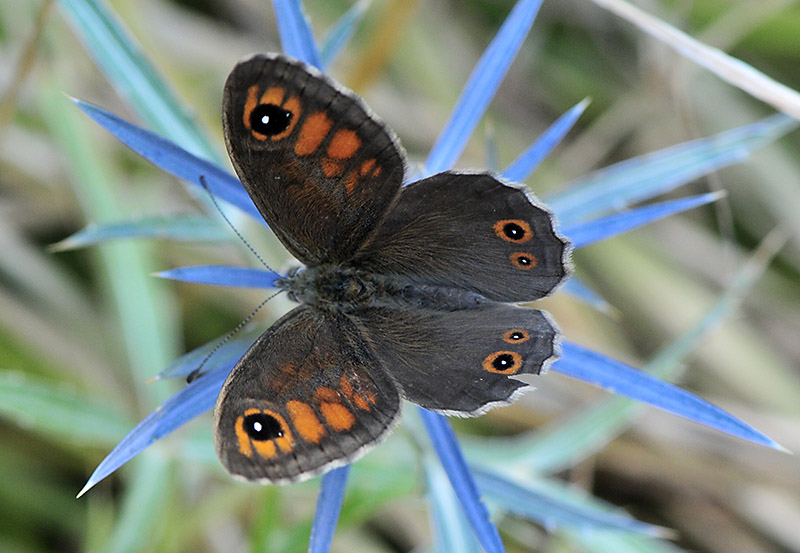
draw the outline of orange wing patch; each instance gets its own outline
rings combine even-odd
[[[259,103],[264,104],[273,104],[278,106],[282,105],[286,91],[283,87],[274,86],[267,89],[262,95],[260,99]]]
[[[361,147],[361,141],[358,137],[355,131],[348,129],[343,129],[336,132],[333,136],[327,148],[327,152],[330,157],[337,159],[349,159]]]
[[[299,435],[305,440],[314,443],[319,443],[320,440],[326,433],[325,429],[317,417],[312,407],[306,403],[296,400],[292,400],[287,403],[288,413],[294,427]]]
[[[339,432],[349,430],[355,422],[355,417],[345,406],[339,403],[332,403],[324,402],[320,404],[320,410],[327,424],[335,431]]]
[[[252,111],[258,104],[258,95],[259,89],[258,85],[253,85],[248,90],[248,94],[245,105],[243,115],[243,120],[245,127],[249,130],[251,130],[251,124],[250,119]],[[258,133],[254,133],[263,138],[258,138],[262,140],[267,137]]]
[[[326,387],[321,387],[316,390],[315,396],[318,401],[329,402],[340,402],[341,398],[340,394],[332,388]]]
[[[357,393],[349,379],[343,374],[340,379],[340,386],[342,391],[346,398],[360,410],[371,411],[371,406],[376,404],[376,398],[374,393],[368,390],[359,390]]]
[[[301,156],[312,154],[319,146],[327,135],[333,125],[333,121],[323,112],[319,112],[307,116],[300,130],[294,149],[296,155]]]
[[[348,408],[342,404],[342,396],[334,389],[327,387],[320,387],[315,394],[315,398],[319,403],[319,409],[327,425],[335,431],[339,432],[349,430],[355,422],[355,418]]]
[[[372,171],[375,165],[376,161],[373,157],[363,162],[360,167],[360,174],[362,177],[367,175],[371,171]]]
[[[358,175],[357,175],[356,171],[350,171],[344,179],[343,184],[346,190],[348,195],[352,194],[359,179]]]
[[[343,165],[341,162],[327,158],[322,158],[321,163],[323,173],[326,177],[330,178],[338,176],[342,173],[343,169]]]
[[[247,457],[251,457],[253,453],[249,436],[244,429],[244,416],[239,416],[235,423],[235,432],[237,437],[239,453]]]

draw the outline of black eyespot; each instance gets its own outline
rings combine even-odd
[[[509,375],[514,374],[522,368],[523,364],[523,358],[519,353],[511,351],[496,351],[486,357],[482,363],[483,369],[489,372]]]
[[[500,354],[494,358],[491,364],[494,369],[499,372],[504,372],[511,369],[515,367],[516,361],[511,354]]]
[[[258,104],[252,111],[250,115],[250,123],[252,131],[256,132],[263,135],[270,136],[279,134],[287,129],[291,121],[292,113],[274,104]]]
[[[256,413],[244,417],[244,430],[252,440],[259,441],[266,441],[284,436],[284,432],[280,422],[274,417],[265,413]]]
[[[522,329],[512,329],[505,332],[502,337],[503,341],[507,343],[522,343],[528,341],[531,337],[529,331]]]
[[[533,256],[529,254],[521,252],[518,252],[511,254],[510,259],[513,265],[519,269],[526,270],[531,269],[537,265],[537,259]]]
[[[525,234],[525,230],[517,223],[512,222],[506,224],[503,228],[503,232],[508,239],[513,241],[517,241],[523,238]]]
[[[533,232],[529,223],[521,219],[504,219],[496,222],[493,226],[494,231],[498,237],[508,242],[519,244],[525,243],[529,241],[533,238]]]

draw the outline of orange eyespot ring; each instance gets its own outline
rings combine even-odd
[[[252,408],[245,411],[242,420],[243,429],[251,440],[256,441],[264,441],[273,440],[284,437],[289,432],[284,418],[279,414],[270,410],[261,410]]]
[[[515,374],[522,367],[523,361],[520,354],[512,351],[497,351],[486,357],[482,363],[483,369],[489,372],[500,374],[511,375]]]
[[[283,416],[273,411],[267,409],[249,408],[235,420],[235,429],[240,453],[248,457],[252,456],[254,449],[262,457],[266,459],[276,457],[279,448],[284,453],[291,451],[293,444],[293,436]]]
[[[510,258],[511,262],[516,268],[524,270],[529,270],[533,268],[537,265],[538,261],[532,254],[521,252],[511,253]]]
[[[526,221],[519,219],[508,219],[498,221],[492,226],[498,237],[506,241],[518,244],[526,243],[533,238],[533,233],[530,226]]]
[[[530,334],[528,331],[521,329],[513,329],[504,333],[503,340],[508,343],[512,343],[517,344],[527,342],[530,338]]]

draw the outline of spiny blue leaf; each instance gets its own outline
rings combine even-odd
[[[263,329],[241,330],[233,337],[226,341],[224,337],[204,345],[180,357],[159,373],[153,380],[172,378],[186,377],[197,369],[202,369],[203,373],[210,372],[223,365],[227,366],[238,361],[261,334]]]
[[[585,99],[566,112],[543,133],[537,140],[503,171],[502,175],[508,180],[516,182],[522,182],[532,173],[541,162],[564,137],[572,128],[589,104],[589,100]]]
[[[369,4],[369,0],[361,0],[356,3],[341,16],[327,32],[320,49],[320,57],[322,66],[325,70],[331,64],[333,60],[341,51],[352,36],[363,17]]]
[[[110,453],[95,470],[78,496],[79,497],[157,440],[165,436],[189,421],[212,408],[226,377],[232,368],[233,362],[219,367],[198,378],[175,394],[138,424]]]
[[[299,0],[272,0],[277,20],[277,24],[283,50],[287,54],[322,70],[322,65],[320,56],[309,21]]]
[[[710,193],[701,195],[657,203],[608,216],[585,223],[576,224],[563,229],[563,234],[568,237],[574,248],[580,248],[598,242],[639,227],[659,219],[715,201],[725,194],[719,193]]]
[[[470,471],[466,464],[452,429],[444,416],[419,408],[420,415],[436,452],[470,523],[484,549],[489,553],[504,553],[505,550],[496,527],[491,521],[487,510],[479,495],[477,487]]]
[[[95,0],[60,0],[59,4],[87,49],[110,82],[121,95],[126,98],[148,125],[195,154],[216,160],[218,156],[206,138],[198,130],[196,124],[184,109],[185,103],[177,99],[164,80],[149,62],[139,46],[108,6]]]
[[[344,498],[347,481],[351,465],[348,464],[332,470],[323,475],[311,531],[308,550],[309,553],[328,553],[332,542]]]
[[[797,122],[788,116],[781,114],[776,114],[753,124],[742,126],[716,135],[687,142],[646,155],[630,159],[600,170],[572,182],[565,190],[551,196],[546,201],[563,226],[585,220],[590,216],[621,209],[633,203],[654,197],[713,171],[743,160],[756,148],[772,141],[797,126]]]
[[[449,169],[456,161],[489,104],[532,25],[541,4],[541,0],[519,0],[474,68],[448,121],[430,152],[425,165],[426,174],[432,174]]]
[[[221,241],[230,239],[230,234],[214,221],[202,216],[171,216],[169,217],[147,217],[131,221],[98,225],[92,224],[65,239],[50,246],[50,251],[63,251],[91,246],[112,240],[136,238],[145,238],[184,241]]]
[[[568,497],[563,491],[559,494],[549,493],[534,487],[529,483],[516,482],[500,474],[473,467],[472,472],[478,485],[487,498],[499,505],[508,512],[537,521],[549,529],[564,527],[587,530],[612,530],[633,532],[656,536],[663,533],[661,528],[635,520],[625,515],[605,511],[580,501],[575,497]]]
[[[648,374],[598,353],[566,341],[562,345],[562,357],[553,364],[553,369],[569,376],[586,381],[614,393],[626,396],[647,403],[688,419],[756,443],[779,449],[781,446],[760,432],[717,407],[688,392]]]
[[[205,176],[209,190],[216,196],[237,207],[265,225],[262,217],[237,178],[215,165],[192,154],[173,143],[151,132],[132,124],[101,108],[79,100],[73,100],[75,104],[94,120],[131,149],[161,169],[190,183],[200,186],[199,176]]]
[[[279,274],[261,269],[241,267],[216,265],[214,266],[194,266],[177,268],[156,273],[160,277],[180,281],[213,285],[235,287],[258,288],[274,288],[278,279],[283,278]]]
[[[427,453],[423,458],[423,465],[427,486],[427,496],[431,507],[430,513],[436,547],[435,551],[439,553],[480,553],[481,548],[468,522],[446,474],[435,456]]]
[[[604,312],[610,312],[611,306],[601,297],[578,278],[572,275],[559,290],[570,294],[587,303],[599,311]]]

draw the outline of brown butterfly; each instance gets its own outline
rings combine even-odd
[[[554,229],[553,216],[519,185],[507,183],[488,173],[444,172],[404,186],[405,156],[392,131],[353,93],[302,62],[278,54],[255,55],[237,65],[226,82],[223,103],[224,134],[233,165],[259,212],[289,251],[304,264],[278,283],[299,305],[268,329],[234,367],[221,391],[215,409],[215,445],[221,461],[231,473],[248,479],[277,483],[304,479],[353,460],[385,437],[400,415],[401,398],[446,415],[473,416],[509,402],[528,385],[511,376],[541,373],[558,355],[559,332],[546,312],[515,305],[549,295],[569,273],[569,244]]]

